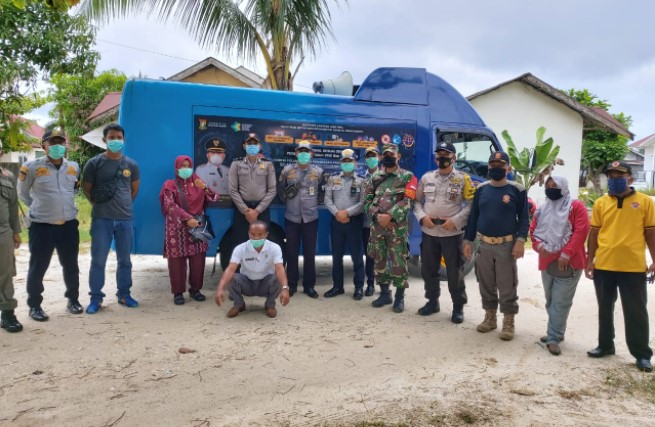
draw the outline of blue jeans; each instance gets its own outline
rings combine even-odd
[[[93,218],[91,226],[91,264],[89,276],[89,282],[91,301],[101,301],[106,295],[102,292],[105,282],[105,270],[107,258],[111,247],[112,240],[115,241],[115,245],[117,260],[116,280],[117,284],[117,297],[121,298],[130,295],[130,289],[132,285],[131,271],[132,267],[130,256],[133,232],[132,220],[114,220],[102,218]]]
[[[565,334],[567,321],[579,280],[583,270],[576,270],[574,275],[569,278],[554,277],[548,274],[546,270],[541,271],[546,300],[546,308],[548,316],[547,337],[546,344],[559,344]]]

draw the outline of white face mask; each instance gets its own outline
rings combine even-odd
[[[218,154],[210,154],[209,159],[210,163],[216,166],[222,165],[224,158],[222,155]]]

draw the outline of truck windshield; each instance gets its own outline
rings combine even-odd
[[[468,174],[476,181],[486,180],[488,172],[488,162],[491,151],[495,151],[491,137],[482,134],[455,132],[439,132],[437,142],[447,141],[451,143],[455,146],[457,153],[456,168],[459,170]]]

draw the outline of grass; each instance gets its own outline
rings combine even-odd
[[[646,400],[651,403],[655,403],[655,375],[647,373],[645,374],[639,372],[625,369],[617,369],[607,371],[605,382],[607,386],[622,390],[631,396],[635,396]]]
[[[80,239],[80,244],[90,243],[91,239],[90,233],[91,217],[91,203],[80,193],[75,198],[75,202],[78,208],[78,215]],[[21,238],[24,243],[28,243],[28,230],[24,229],[21,233]],[[20,201],[23,211],[27,212],[26,206]]]

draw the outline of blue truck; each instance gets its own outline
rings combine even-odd
[[[220,177],[232,161],[245,155],[242,144],[247,134],[256,133],[262,142],[264,156],[273,161],[278,176],[285,165],[296,160],[293,155],[295,144],[302,139],[311,139],[314,149],[314,161],[328,173],[339,172],[339,152],[346,148],[355,149],[359,159],[359,172],[364,173],[363,153],[367,147],[391,143],[397,144],[402,155],[401,167],[412,171],[419,178],[426,172],[436,168],[433,152],[437,142],[450,141],[457,149],[457,168],[470,174],[474,181],[482,182],[487,174],[487,163],[490,152],[502,149],[496,137],[465,98],[443,79],[420,68],[378,68],[368,76],[353,96],[342,96],[278,91],[152,80],[129,80],[124,89],[120,105],[119,123],[126,129],[125,154],[135,159],[141,167],[141,191],[135,202],[133,251],[140,254],[162,254],[164,221],[159,204],[158,195],[163,182],[174,175],[173,162],[177,155],[191,155],[197,168],[207,163],[206,144],[216,139],[224,140],[226,147]],[[219,253],[222,267],[227,265],[233,248],[231,242],[232,209],[228,194],[223,194],[220,201],[208,211],[216,236],[207,254]],[[271,238],[285,247],[284,222],[284,205],[277,199],[271,206]],[[322,207],[319,217],[317,255],[330,255],[330,212]],[[421,230],[415,218],[411,223],[409,243],[412,264],[419,264]]]

